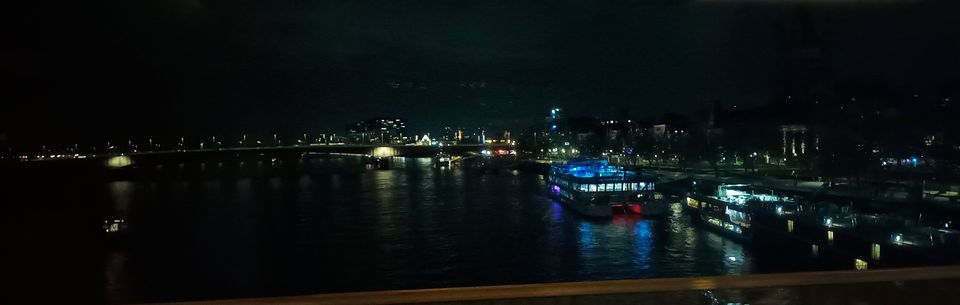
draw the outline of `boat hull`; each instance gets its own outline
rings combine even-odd
[[[614,213],[633,214],[647,216],[656,216],[663,215],[667,210],[667,204],[661,200],[650,200],[652,201],[638,202],[614,203],[610,206]]]
[[[723,226],[723,224],[718,224],[711,222],[703,216],[698,217],[694,217],[695,222],[699,225],[704,227],[715,233],[740,243],[748,243],[752,241],[752,232],[748,229],[741,229],[742,231],[738,233],[730,230],[730,229]]]
[[[739,225],[731,221],[728,215],[722,213],[718,210],[706,208],[712,206],[724,206],[725,204],[717,200],[702,196],[691,195],[686,197],[683,205],[685,210],[691,214],[691,218],[697,223],[714,232],[739,242],[749,242],[752,238],[752,232],[750,228]]]
[[[562,163],[555,163],[551,165],[549,192],[564,205],[585,216],[597,218],[611,218],[614,213],[625,213],[639,215],[654,215],[663,213],[666,209],[656,204],[663,197],[654,191],[656,177],[631,171],[625,171],[619,166],[609,164],[607,160],[597,159],[578,159]]]
[[[582,215],[594,218],[611,218],[613,215],[613,211],[609,205],[597,205],[584,202],[577,200],[571,200],[555,194],[550,195],[557,200],[566,207],[567,207]]]

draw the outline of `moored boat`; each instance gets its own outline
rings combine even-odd
[[[609,218],[615,213],[627,213],[651,216],[662,214],[666,209],[666,205],[661,194],[657,194],[654,190],[656,180],[654,176],[626,170],[619,166],[609,164],[607,160],[597,159],[577,159],[562,163],[556,163],[552,165],[550,175],[550,194],[559,200],[564,205],[586,216],[600,218]]]
[[[753,236],[752,228],[753,224],[751,209],[771,208],[778,214],[782,215],[791,213],[792,209],[784,209],[783,204],[792,204],[793,200],[788,197],[774,195],[772,192],[768,193],[748,184],[721,184],[716,187],[715,194],[709,195],[697,193],[688,194],[685,200],[684,208],[692,213],[695,220],[699,221],[718,232],[739,241],[751,241]]]

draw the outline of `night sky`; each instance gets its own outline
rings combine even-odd
[[[691,114],[720,99],[726,105],[759,105],[782,95],[784,30],[800,9],[811,14],[824,34],[831,79],[862,80],[898,86],[942,88],[960,81],[960,19],[953,1],[803,1],[482,1],[323,1],[174,0],[168,1],[48,2],[19,4],[2,9],[4,42],[0,47],[0,66],[3,72],[0,143],[66,143],[140,136],[272,134],[343,132],[349,122],[376,116],[406,117],[413,133],[446,125],[519,129],[539,122],[551,106],[561,106],[574,115],[648,117],[671,111]]]

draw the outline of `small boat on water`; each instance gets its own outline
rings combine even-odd
[[[102,231],[106,242],[112,245],[121,245],[129,240],[129,222],[121,216],[118,215],[113,217],[105,218],[101,226]]]
[[[444,152],[439,152],[438,154],[433,157],[433,162],[434,166],[439,168],[441,167],[450,168],[452,165],[453,161],[453,157],[450,155]]]
[[[721,234],[739,241],[745,242],[752,239],[752,224],[750,212],[748,213],[746,205],[733,202],[724,201],[713,196],[705,196],[698,194],[691,194],[686,199],[685,209],[693,213],[694,220],[704,224]]]
[[[654,176],[626,170],[619,166],[609,164],[607,160],[599,159],[577,159],[562,163],[553,163],[549,177],[550,185],[550,194],[566,206],[586,216],[600,218],[609,218],[615,213],[624,213],[644,215],[648,216],[659,215],[666,211],[666,204],[662,195],[654,191],[656,179]]]
[[[107,219],[103,221],[102,230],[103,228],[104,232],[109,234],[125,232],[127,228],[127,224],[125,220],[121,218],[119,219]]]
[[[508,170],[516,168],[518,163],[516,152],[517,151],[500,149],[496,150],[489,150],[485,149],[478,155],[463,159],[463,166],[466,168],[480,171],[484,173],[496,173],[502,170]]]

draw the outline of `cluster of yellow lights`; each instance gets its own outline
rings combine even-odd
[[[378,147],[373,150],[372,156],[377,157],[388,157],[396,155],[395,149],[391,147]]]
[[[53,154],[49,155],[37,155],[33,158],[40,160],[45,159],[72,158],[83,158],[87,157],[85,155],[75,154]],[[22,160],[29,160],[31,156],[25,155],[21,155],[17,157]]]
[[[119,168],[131,165],[132,161],[129,157],[124,155],[119,155],[121,156],[114,156],[109,158],[106,162],[106,166],[112,168]]]
[[[859,259],[855,259],[854,264],[855,262],[855,269],[858,270],[867,270],[868,268],[868,264],[866,261]]]

